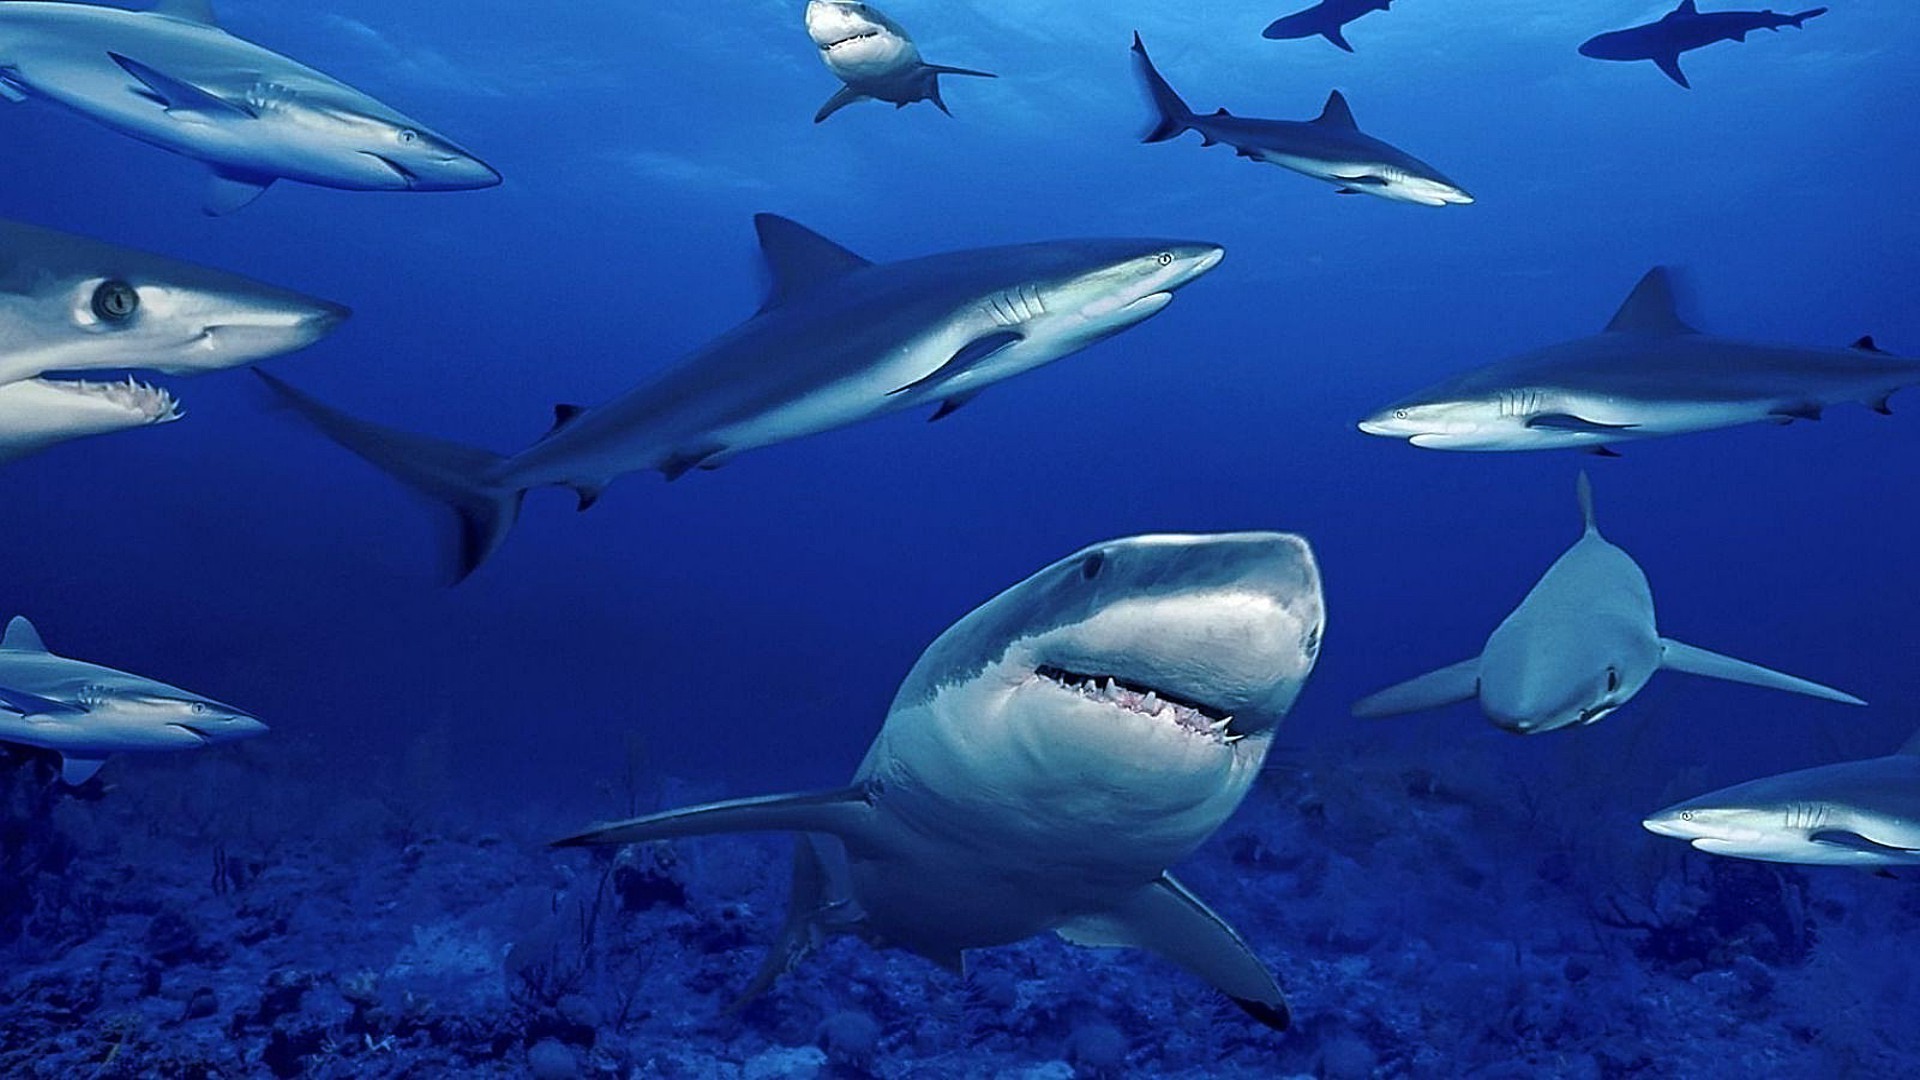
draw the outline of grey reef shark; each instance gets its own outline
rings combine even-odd
[[[1140,323],[1168,307],[1175,291],[1213,269],[1225,253],[1211,243],[1147,239],[1064,240],[949,253],[876,264],[785,218],[763,213],[754,220],[773,285],[756,315],[660,375],[598,407],[557,406],[552,431],[518,454],[504,456],[369,424],[341,413],[268,376],[268,382],[323,432],[400,480],[453,508],[460,526],[457,581],[467,576],[505,540],[527,490],[548,485],[573,488],[584,511],[617,476],[656,469],[671,481],[697,468],[711,471],[744,452],[925,404],[936,421],[967,404],[990,385],[1079,351]]]
[[[1266,27],[1262,36],[1271,40],[1291,40],[1320,36],[1339,48],[1350,53],[1355,51],[1344,35],[1344,26],[1372,12],[1389,10],[1393,0],[1323,0],[1311,7],[1276,20]]]
[[[923,99],[952,116],[941,94],[939,79],[942,75],[995,78],[990,72],[924,63],[914,42],[901,26],[871,5],[855,0],[810,0],[805,13],[806,27],[826,66],[844,85],[819,110],[814,119],[817,124],[850,104],[866,100],[889,102],[900,108]]]
[[[332,188],[372,191],[441,191],[486,188],[500,183],[501,175],[450,140],[350,86],[219,28],[209,0],[162,0],[143,12],[82,3],[0,0],[0,98],[20,102],[35,97],[56,102],[126,135],[206,164],[214,174],[204,208],[211,214],[229,213],[250,203],[279,178]]]
[[[1138,70],[1158,114],[1155,125],[1142,140],[1147,143],[1165,142],[1191,130],[1200,133],[1203,146],[1230,144],[1242,158],[1274,164],[1335,185],[1339,194],[1366,194],[1392,201],[1434,206],[1471,204],[1475,199],[1465,190],[1430,165],[1360,130],[1342,94],[1332,91],[1320,116],[1308,122],[1235,117],[1223,108],[1210,115],[1195,114],[1156,68],[1136,31],[1132,47]]]
[[[1920,382],[1920,364],[1888,354],[1866,335],[1847,348],[1813,348],[1752,343],[1700,333],[1678,315],[1669,271],[1658,266],[1646,274],[1602,332],[1476,368],[1389,405],[1358,423],[1361,431],[1435,450],[1514,451],[1573,448],[1615,457],[1610,444],[1766,421],[1778,424],[1818,420],[1829,406],[1857,401],[1887,415],[1892,393]]]
[[[1840,691],[1660,636],[1656,624],[1653,599],[1646,575],[1630,555],[1603,537],[1595,521],[1589,480],[1583,472],[1577,488],[1585,525],[1580,539],[1554,562],[1513,612],[1491,633],[1479,655],[1370,695],[1352,707],[1356,717],[1392,716],[1477,699],[1485,715],[1498,727],[1517,734],[1534,734],[1597,723],[1630,701],[1659,670],[1671,670],[1857,705],[1866,703]]]
[[[1695,849],[1714,854],[1772,862],[1878,868],[1920,865],[1920,735],[1915,736],[1893,755],[1814,767],[1745,782],[1673,805],[1645,819],[1643,826],[1653,833],[1686,841]]]
[[[9,623],[0,644],[0,741],[51,751],[62,758],[62,780],[75,786],[93,777],[108,756],[118,753],[188,750],[253,737],[269,730],[260,720],[228,705],[148,678],[50,653],[30,621],[18,616]]]
[[[1597,35],[1579,46],[1581,56],[1610,61],[1652,61],[1674,82],[1684,88],[1692,88],[1680,65],[1680,54],[1723,41],[1745,42],[1747,35],[1756,30],[1778,31],[1782,26],[1801,28],[1806,20],[1828,12],[1824,6],[1793,14],[1759,11],[1698,12],[1696,0],[1682,0],[1675,9],[1653,23]]]
[[[249,364],[312,344],[336,328],[350,313],[343,307],[236,275],[35,226],[0,220],[0,462],[10,461],[71,439],[175,421],[183,414],[170,392],[119,374],[133,370],[189,375]]]
[[[960,974],[967,952],[1053,932],[1077,944],[1144,948],[1190,971],[1268,1027],[1285,1030],[1291,1015],[1278,983],[1237,932],[1167,871],[1202,845],[1242,802],[1318,655],[1325,616],[1319,572],[1307,542],[1290,534],[1252,532],[1203,536],[1142,536],[1095,545],[1049,566],[969,614],[938,637],[911,669],[850,785],[837,790],[739,799],[688,807],[600,827],[559,843],[564,846],[629,844],[743,831],[798,832],[789,922],[743,1000],[764,989],[827,934],[851,934],[876,947],[904,949]]]

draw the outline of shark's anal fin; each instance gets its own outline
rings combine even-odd
[[[1445,706],[1473,699],[1478,696],[1480,659],[1475,657],[1401,683],[1364,698],[1352,707],[1353,716],[1364,718],[1380,718]]]
[[[554,842],[552,846],[563,847],[628,844],[736,832],[761,831],[818,832],[856,842],[866,835],[872,815],[873,788],[863,785],[826,791],[745,798],[692,806],[597,827],[582,834]]]
[[[63,782],[70,786],[81,786],[96,775],[104,763],[104,758],[78,756],[73,754],[63,755],[61,777]]]
[[[1838,847],[1873,855],[1910,856],[1920,852],[1915,849],[1884,844],[1858,833],[1847,830],[1824,830],[1810,834],[1809,841],[1816,844]]]
[[[87,711],[84,707],[0,686],[0,706],[27,716],[53,716],[83,713]]]
[[[1797,693],[1830,701],[1854,705],[1866,705],[1865,701],[1839,690],[1679,642],[1669,638],[1662,638],[1661,668],[1727,681]]]
[[[25,616],[15,616],[7,625],[4,636],[0,641],[0,649],[24,651],[44,652],[48,651],[36,628]]]
[[[217,169],[210,180],[207,197],[203,205],[204,212],[211,216],[222,216],[236,212],[258,199],[277,178],[270,176]]]
[[[696,467],[700,467],[711,458],[722,452],[725,448],[717,444],[712,444],[676,451],[658,465],[658,469],[669,482],[677,480]]]
[[[1014,330],[998,330],[974,339],[963,346],[948,360],[928,375],[888,392],[888,396],[930,387],[947,380],[980,362],[1024,340],[1024,335]]]
[[[169,115],[185,118],[196,118],[208,121],[256,119],[259,113],[245,103],[229,100],[193,84],[169,75],[139,61],[117,53],[109,52],[109,57],[143,86],[143,95],[166,109]]]
[[[754,221],[763,254],[772,279],[767,298],[760,310],[764,312],[818,287],[870,266],[871,262],[798,223],[775,214],[763,213],[755,215]]]
[[[1818,403],[1807,402],[1778,407],[1770,411],[1769,415],[1778,419],[1790,422],[1794,420],[1819,421],[1823,414],[1823,406]]]
[[[1229,997],[1247,1013],[1274,1030],[1284,1031],[1290,1026],[1290,1011],[1277,981],[1235,930],[1167,873],[1131,895],[1112,911],[1076,918],[1057,929],[1061,937],[1080,945],[1137,947],[1151,951],[1195,974]]]
[[[867,95],[856,90],[849,86],[843,86],[818,110],[814,118],[814,123],[820,123],[847,106],[867,99]]]
[[[1651,58],[1659,68],[1665,74],[1674,82],[1683,88],[1691,89],[1690,83],[1680,66],[1679,59],[1679,53],[1657,55]]]
[[[1632,430],[1639,426],[1634,424],[1612,424],[1589,420],[1576,415],[1564,413],[1551,413],[1530,416],[1524,425],[1529,429],[1539,429],[1565,431],[1579,433],[1605,434]]]

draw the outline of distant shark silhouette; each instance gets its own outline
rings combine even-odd
[[[904,28],[880,11],[858,0],[810,0],[805,15],[807,29],[827,67],[845,84],[814,116],[818,124],[848,105],[867,99],[891,102],[898,108],[923,100],[931,101],[939,110],[952,116],[942,96],[938,77],[945,75],[997,78],[990,72],[925,63]]]
[[[1353,46],[1344,38],[1343,29],[1345,25],[1371,12],[1389,10],[1392,0],[1324,0],[1312,7],[1276,20],[1265,29],[1262,36],[1272,40],[1291,40],[1319,35],[1346,52],[1353,52]]]
[[[1580,54],[1595,59],[1619,61],[1651,60],[1679,86],[1690,89],[1690,84],[1679,64],[1679,54],[1722,41],[1744,42],[1748,33],[1763,29],[1777,32],[1783,26],[1801,27],[1806,20],[1825,13],[1828,9],[1822,6],[1795,14],[1780,14],[1770,10],[1699,13],[1695,0],[1683,0],[1672,12],[1653,23],[1598,35],[1579,46]]]
[[[1240,157],[1273,164],[1335,185],[1339,194],[1367,194],[1392,201],[1437,206],[1472,204],[1474,197],[1437,170],[1409,154],[1360,131],[1346,100],[1337,90],[1331,93],[1320,116],[1307,122],[1234,117],[1223,108],[1208,116],[1195,113],[1156,69],[1136,31],[1132,46],[1137,68],[1158,113],[1154,128],[1142,139],[1147,143],[1164,142],[1191,130],[1201,134],[1203,147],[1222,143],[1233,146]]]

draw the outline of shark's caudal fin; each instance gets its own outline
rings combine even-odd
[[[1364,698],[1352,707],[1352,715],[1362,718],[1381,718],[1434,708],[1469,700],[1478,696],[1480,659],[1475,657],[1401,683]]]
[[[1712,678],[1797,693],[1839,703],[1864,706],[1866,701],[1841,691],[1753,664],[1694,647],[1668,638],[1662,638],[1661,668]]]
[[[753,797],[686,807],[616,823],[602,825],[576,836],[553,842],[553,846],[565,847],[639,843],[667,839],[751,831],[783,831],[824,833],[857,843],[864,836],[871,820],[871,791],[863,785],[830,791]]]
[[[1806,20],[1826,13],[1829,9],[1825,7],[1816,8],[1785,16],[1786,22],[1796,28],[1802,28]]]
[[[1076,918],[1058,929],[1060,936],[1077,944],[1096,947],[1125,946],[1149,950],[1192,972],[1228,996],[1247,1013],[1274,1030],[1285,1031],[1290,1025],[1290,1012],[1278,983],[1233,928],[1167,873],[1133,894],[1115,909]]]
[[[1145,49],[1139,34],[1135,32],[1132,47],[1138,69],[1158,114],[1155,126],[1141,140],[1146,143],[1155,143],[1172,139],[1193,127],[1195,115],[1154,66]]]
[[[406,485],[447,505],[459,520],[456,583],[464,580],[502,544],[518,516],[525,491],[494,486],[486,478],[504,459],[491,452],[393,429],[359,420],[322,403],[273,376],[255,368],[255,373],[320,431]]]

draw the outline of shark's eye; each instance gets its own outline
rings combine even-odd
[[[398,141],[403,144],[411,144],[418,140],[418,134],[414,131],[410,129],[401,129],[397,135]]]
[[[1694,815],[1692,811],[1681,811],[1680,816],[1682,820],[1689,821],[1693,819]]]
[[[106,323],[121,323],[132,317],[139,307],[140,300],[138,292],[126,282],[110,279],[100,284],[93,293],[90,307],[97,318]]]
[[[1409,418],[1409,412],[1405,409],[1395,409],[1393,415],[1396,419],[1405,420]]]
[[[1609,693],[1617,691],[1620,686],[1620,678],[1617,670],[1613,668],[1609,668],[1607,672],[1607,689]]]
[[[1086,580],[1093,580],[1098,576],[1104,565],[1105,557],[1103,553],[1095,552],[1081,561],[1081,575]]]
[[[1158,264],[1162,267],[1172,266],[1174,260],[1174,255],[1169,252],[1162,252],[1157,257]]]
[[[206,704],[202,702],[193,702],[191,705],[191,713],[198,715],[204,714],[208,711]]]

